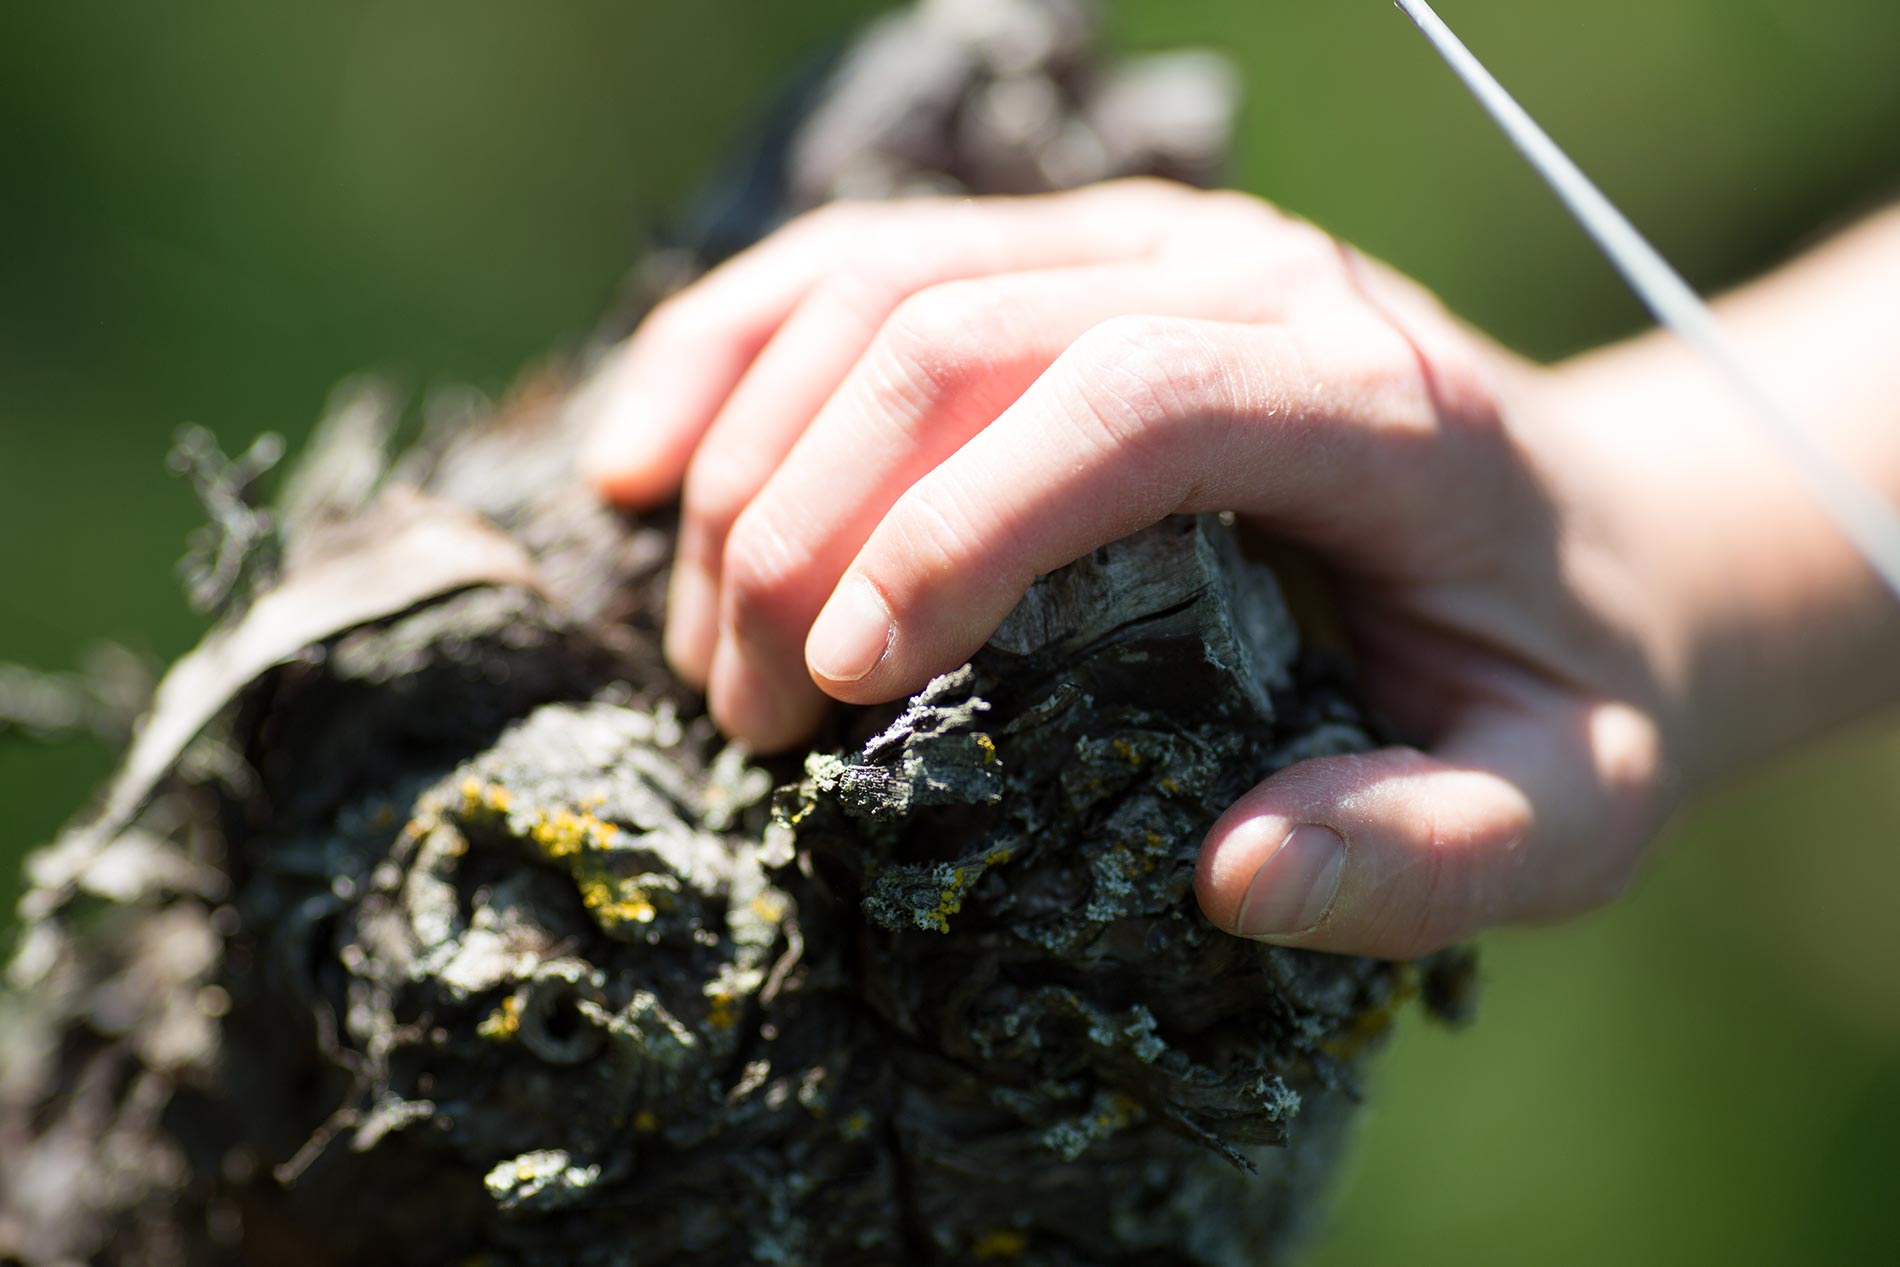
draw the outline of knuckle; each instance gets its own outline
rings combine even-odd
[[[742,515],[730,532],[723,552],[720,575],[725,616],[734,632],[747,639],[763,628],[780,626],[791,614],[791,608],[808,562],[786,534],[779,532],[758,515]]]
[[[921,202],[917,204],[896,206],[890,214],[866,220],[852,228],[849,262],[869,283],[906,293],[929,281],[945,251],[942,234],[960,235],[959,230],[943,224],[940,216],[931,214],[932,206]]]
[[[876,205],[849,199],[838,199],[821,205],[796,216],[779,231],[781,236],[802,235],[817,239],[844,237],[861,226],[875,211]]]
[[[874,322],[891,309],[904,288],[896,265],[885,252],[875,247],[860,247],[852,250],[849,258],[814,287],[808,304],[846,314],[857,321]]]
[[[907,297],[894,312],[886,328],[886,334],[906,350],[925,351],[981,346],[1009,319],[1006,304],[994,286],[981,281],[963,280],[935,285]]]
[[[1227,404],[1229,393],[1223,370],[1204,338],[1191,324],[1168,318],[1133,316],[1114,318],[1091,329],[1071,349],[1068,368],[1074,415],[1097,428],[1104,443],[1146,450],[1172,441],[1182,429],[1193,426],[1204,414]]]
[[[1136,208],[1152,207],[1171,210],[1200,197],[1202,192],[1180,182],[1153,175],[1134,175],[1120,178],[1085,187],[1072,196],[1077,198],[1126,204]]]
[[[682,493],[683,515],[717,539],[724,539],[758,491],[759,483],[748,464],[716,451],[708,451],[697,455],[688,468]]]
[[[835,236],[839,243],[834,264],[813,287],[806,303],[835,311],[875,327],[894,310],[905,296],[929,279],[929,265],[915,226],[904,216],[862,214]]]
[[[1244,254],[1248,275],[1258,284],[1267,284],[1283,290],[1337,293],[1347,289],[1347,274],[1342,262],[1342,246],[1335,238],[1307,222],[1280,218],[1270,230],[1254,239]]]
[[[877,359],[887,380],[914,405],[940,400],[968,386],[995,363],[999,332],[1006,328],[1008,315],[995,288],[978,282],[953,282],[920,291],[901,302],[881,331],[877,343]]]
[[[893,516],[892,531],[902,543],[907,585],[891,588],[899,593],[935,591],[964,571],[968,564],[968,552],[963,543],[967,539],[961,518],[956,509],[934,490],[921,490],[917,495],[905,498]]]
[[[1323,364],[1327,356],[1319,341],[1330,338],[1341,348],[1353,349],[1339,370],[1342,380],[1348,382],[1359,413],[1368,424],[1395,435],[1436,436],[1442,416],[1432,392],[1433,372],[1426,369],[1413,345],[1388,326],[1378,322],[1343,323],[1336,334],[1326,325],[1298,333],[1297,340],[1305,360]]]
[[[1194,191],[1188,212],[1169,239],[1174,245],[1191,246],[1198,241],[1204,250],[1209,239],[1223,243],[1273,243],[1288,252],[1297,247],[1309,249],[1322,245],[1332,250],[1335,240],[1314,225],[1257,196],[1233,190]]]
[[[1307,262],[1322,261],[1331,272],[1338,273],[1345,246],[1338,238],[1309,221],[1274,210],[1268,210],[1273,223],[1272,237],[1286,258]]]
[[[1425,809],[1420,820],[1411,828],[1418,845],[1415,863],[1424,873],[1416,880],[1411,904],[1397,920],[1391,950],[1400,957],[1413,958],[1434,952],[1477,930],[1473,886],[1480,877],[1471,857],[1459,848],[1462,842],[1452,838],[1438,814]]]
[[[1215,190],[1201,193],[1196,200],[1197,216],[1216,225],[1230,225],[1255,231],[1278,231],[1299,222],[1262,198],[1233,190]]]
[[[1380,953],[1409,958],[1434,952],[1505,920],[1524,916],[1517,906],[1515,850],[1505,841],[1524,838],[1532,824],[1514,808],[1495,803],[1481,813],[1474,811],[1474,793],[1468,789],[1458,796],[1427,796],[1409,800],[1392,824],[1393,839],[1403,843],[1403,876],[1368,913],[1381,929]]]
[[[895,549],[884,557],[901,560],[901,568],[880,578],[894,608],[912,608],[946,594],[972,595],[1000,589],[1020,593],[1035,575],[1020,556],[1018,537],[987,502],[980,489],[942,467],[899,500],[883,527]]]
[[[1427,368],[1415,346],[1383,320],[1345,308],[1330,310],[1265,334],[1280,381],[1307,385],[1299,406],[1290,412],[1289,423],[1315,434],[1345,429],[1359,434],[1364,442],[1354,448],[1368,478],[1399,481],[1392,488],[1442,488],[1443,478],[1456,477],[1464,457],[1444,451],[1444,415],[1433,389],[1435,371]]]
[[[1180,253],[1204,264],[1216,264],[1224,276],[1231,278],[1235,293],[1247,297],[1249,310],[1244,316],[1257,321],[1326,320],[1346,306],[1342,298],[1351,292],[1336,242],[1307,225],[1240,233],[1224,243],[1214,233],[1180,241]],[[1210,254],[1208,241],[1217,243],[1217,253]]]

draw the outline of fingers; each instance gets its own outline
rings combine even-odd
[[[640,506],[671,499],[716,415],[751,417],[762,405],[769,417],[756,425],[736,428],[727,452],[746,452],[751,436],[781,437],[785,420],[807,421],[891,309],[911,290],[954,277],[1139,254],[1151,248],[1169,218],[1155,212],[1191,198],[1187,190],[1156,181],[1130,181],[1047,197],[966,201],[923,199],[880,206],[839,202],[806,214],[657,307],[589,392],[588,406],[598,415],[581,467],[600,492],[621,504]],[[741,400],[733,395],[775,334],[792,336]],[[782,330],[807,305],[813,311]]]
[[[588,442],[580,457],[580,469],[602,495],[623,505],[646,506],[674,496],[700,434],[763,346],[825,270],[848,252],[851,236],[868,212],[858,204],[836,203],[798,218],[770,239],[722,263],[690,287],[657,305],[624,348],[611,357],[585,392],[579,406],[593,417]]]
[[[746,508],[730,534],[722,567],[723,614],[709,687],[715,718],[730,731],[772,746],[795,739],[814,724],[825,700],[804,671],[805,634],[856,551],[903,492],[998,417],[1080,336],[1111,317],[1132,311],[1199,312],[1255,320],[1274,315],[1281,300],[1264,287],[1236,286],[1232,263],[1139,264],[1044,270],[949,284],[918,292],[899,306],[850,375]],[[712,617],[683,614],[676,605],[671,633],[682,641],[703,634]],[[676,659],[692,654],[679,645]]]
[[[1392,605],[1405,619],[1383,673],[1426,660],[1425,681],[1397,692],[1439,724],[1430,754],[1400,749],[1306,763],[1271,777],[1225,814],[1206,839],[1196,886],[1204,911],[1222,928],[1277,943],[1395,957],[1417,955],[1500,921],[1552,917],[1600,903],[1620,889],[1655,824],[1659,757],[1654,725],[1632,707],[1584,699],[1539,629],[1507,631],[1519,569],[1493,526],[1536,524],[1548,510],[1504,432],[1482,350],[1429,304],[1318,232],[1246,201],[1146,183],[1036,199],[829,209],[799,222],[660,307],[588,397],[606,417],[586,463],[601,490],[629,504],[685,493],[667,631],[668,656],[685,679],[706,685],[715,722],[762,750],[794,743],[817,721],[824,695],[865,703],[898,697],[964,660],[988,638],[1034,578],[1176,511],[1231,510],[1313,547],[1354,582],[1360,616]]]
[[[1205,838],[1196,879],[1197,897],[1208,918],[1227,931],[1279,944],[1391,958],[1414,958],[1499,923],[1556,918],[1602,905],[1622,892],[1654,827],[1660,746],[1653,724],[1627,705],[1570,699],[1534,684],[1468,715],[1432,756],[1404,748],[1308,761],[1280,772],[1235,803]]]
[[[668,605],[667,654],[676,671],[692,684],[706,685],[717,635],[722,558],[732,526],[901,304],[924,289],[953,280],[1091,262],[1137,258],[1153,248],[1165,219],[1152,213],[1157,201],[1171,203],[1186,196],[1169,186],[1137,184],[1112,186],[1057,197],[964,203],[933,201],[902,204],[859,228],[850,247],[849,262],[818,280],[786,319],[710,421],[679,418],[661,425],[691,436],[698,446],[686,474],[680,534]]]
[[[904,695],[967,658],[988,638],[1034,578],[1176,511],[1240,510],[1328,551],[1329,558],[1372,575],[1408,549],[1431,548],[1433,514],[1472,472],[1436,438],[1435,414],[1415,359],[1401,340],[1376,323],[1330,329],[1143,317],[1104,322],[1078,341],[1003,416],[907,489],[872,532],[813,626],[805,649],[812,676],[830,694],[856,703]]]

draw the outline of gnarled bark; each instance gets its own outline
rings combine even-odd
[[[1359,1062],[1412,990],[1450,1000],[1463,979],[1456,956],[1413,967],[1270,948],[1222,936],[1197,913],[1189,887],[1198,841],[1219,810],[1265,773],[1304,756],[1365,748],[1373,739],[1345,690],[1305,656],[1274,583],[1214,518],[1171,520],[1041,580],[976,660],[897,708],[841,711],[809,757],[765,763],[723,743],[656,653],[671,522],[613,515],[576,488],[565,384],[548,380],[389,459],[387,404],[368,392],[343,399],[267,522],[239,496],[214,498],[237,553],[210,551],[248,590],[201,649],[174,668],[102,805],[35,860],[11,977],[0,1100],[0,1253],[25,1263],[1039,1263],[1243,1264],[1276,1260],[1296,1239],[1337,1156]],[[932,5],[877,29],[803,95],[799,124],[767,134],[702,217],[695,265],[827,195],[933,187],[1026,190],[1139,171],[1206,177],[1219,149],[1223,88],[1197,60],[1098,69],[1076,5]]]

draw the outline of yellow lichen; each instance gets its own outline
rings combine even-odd
[[[603,925],[625,923],[647,924],[653,921],[658,912],[649,892],[634,880],[616,876],[598,867],[574,866],[574,878],[584,905]]]
[[[973,737],[974,741],[981,750],[983,754],[985,764],[996,764],[998,757],[994,743],[988,735],[978,732]]]
[[[1100,1107],[1091,1117],[1091,1124],[1105,1130],[1123,1128],[1135,1121],[1140,1113],[1139,1103],[1125,1093],[1115,1092],[1099,1101]]]
[[[960,912],[969,887],[982,873],[980,869],[972,876],[972,868],[960,866],[952,869],[949,881],[940,888],[935,906],[929,910],[919,912],[918,917],[929,927],[940,932],[948,932],[949,917]],[[986,858],[986,866],[1008,857],[1007,850],[997,850]]]
[[[617,827],[585,812],[577,813],[565,808],[539,814],[529,830],[529,836],[550,859],[564,859],[579,854],[584,848],[606,848],[619,832]]]
[[[765,893],[753,898],[748,904],[748,909],[759,918],[769,923],[778,923],[786,913],[786,901],[783,896],[775,893]]]
[[[707,987],[708,1010],[707,1023],[717,1029],[728,1029],[737,1023],[741,1010],[741,1003],[737,995],[725,987],[714,984]]]
[[[972,1255],[979,1260],[996,1260],[1020,1256],[1027,1249],[1027,1238],[1024,1233],[1013,1229],[996,1229],[982,1235],[971,1246]]]
[[[486,818],[506,815],[512,803],[511,793],[499,784],[480,780],[472,776],[464,779],[459,789],[461,798],[458,809],[461,816],[468,819]]]
[[[587,797],[580,808],[535,809],[508,817],[515,808],[512,792],[499,784],[469,776],[462,780],[455,810],[464,820],[499,821],[520,838],[534,846],[545,859],[562,864],[575,885],[582,902],[605,930],[628,924],[646,925],[656,920],[666,901],[636,880],[618,874],[599,856],[612,849],[622,829],[590,812],[606,803],[604,793]],[[423,822],[419,809],[417,825]]]
[[[519,994],[510,994],[497,1009],[479,1023],[477,1031],[481,1037],[502,1041],[509,1041],[515,1038],[519,1032],[522,1001]]]
[[[431,810],[423,809],[403,825],[399,837],[407,842],[419,840],[433,832],[440,824],[439,818]]]
[[[1145,758],[1143,753],[1127,740],[1117,739],[1111,742],[1111,747],[1115,754],[1128,764],[1132,766],[1140,766]]]
[[[1411,964],[1401,964],[1398,969],[1390,998],[1384,1005],[1370,1008],[1354,1017],[1341,1031],[1322,1044],[1322,1050],[1340,1060],[1352,1060],[1381,1039],[1392,1027],[1400,1010],[1420,992],[1417,971]]]

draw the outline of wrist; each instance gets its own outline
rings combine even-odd
[[[1546,370],[1538,396],[1564,449],[1553,480],[1590,529],[1597,551],[1610,559],[1626,629],[1643,663],[1642,677],[1685,795],[1693,795],[1751,764],[1900,700],[1900,606],[1834,526],[1725,386],[1697,357],[1672,339],[1653,334]],[[1810,329],[1826,306],[1798,292],[1768,301],[1751,291],[1724,305],[1730,331],[1777,396],[1799,402],[1822,442],[1893,496],[1900,497],[1900,450],[1886,440],[1900,422],[1869,416],[1867,378],[1885,372],[1880,362],[1865,363]],[[1817,375],[1833,389],[1810,390]]]

